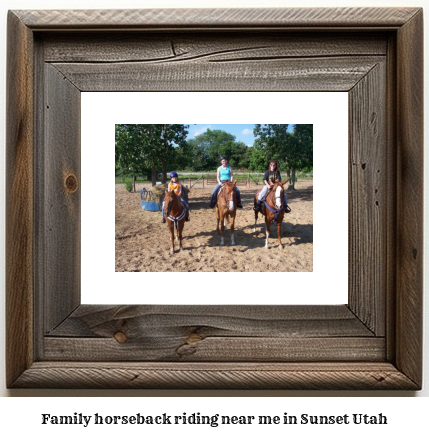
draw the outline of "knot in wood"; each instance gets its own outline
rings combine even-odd
[[[126,334],[125,333],[121,331],[117,331],[114,335],[114,339],[119,343],[123,343],[127,342],[128,338]]]
[[[72,193],[76,192],[78,188],[78,182],[76,176],[72,174],[70,174],[66,176],[65,181],[65,185],[67,192],[71,194]]]

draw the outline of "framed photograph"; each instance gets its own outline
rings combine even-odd
[[[166,301],[170,304],[223,305],[286,305],[311,303],[315,305],[346,304],[348,300],[348,146],[348,94],[344,92],[146,92],[85,93],[81,97],[81,299],[81,304],[159,304]],[[180,122],[191,119],[200,124],[172,124],[175,128],[186,127],[188,141],[181,147],[174,147],[172,153],[190,153],[188,168],[179,167],[173,156],[169,158],[167,175],[175,170],[184,188],[193,186],[188,193],[191,219],[183,224],[183,252],[170,256],[170,235],[167,223],[161,223],[161,211],[142,211],[141,205],[158,207],[155,195],[162,195],[166,185],[161,184],[161,176],[155,187],[143,176],[138,177],[131,193],[126,190],[120,168],[114,189],[99,175],[114,167],[114,156],[121,156],[115,147],[115,128],[121,129],[120,146],[124,150],[128,130],[143,129],[142,120],[153,122],[154,129],[165,125],[165,121]],[[266,223],[261,213],[255,221],[254,196],[264,186],[263,175],[239,169],[248,167],[244,160],[252,161],[260,150],[254,135],[255,124],[237,123],[257,119],[276,121],[287,119],[299,124],[288,123],[282,153],[275,148],[281,168],[286,169],[284,148],[287,140],[304,128],[315,132],[313,142],[324,145],[316,148],[311,158],[313,164],[286,193],[293,213],[283,214],[281,238],[284,249],[280,250],[276,225],[272,223],[268,249],[264,249],[266,241]],[[234,179],[241,194],[243,209],[236,211],[234,245],[232,241],[231,224],[226,225],[224,247],[217,228],[216,209],[208,206],[215,185],[219,156],[229,155]],[[325,204],[330,185],[320,182],[313,189],[313,180],[322,180],[334,168],[335,179],[332,183],[335,200]],[[267,278],[271,272],[289,272],[282,286],[273,286]],[[152,196],[152,202],[139,199],[142,188]],[[194,174],[192,165],[199,165],[207,171]],[[149,286],[156,287],[162,284],[162,292],[148,292]],[[265,171],[269,162],[264,161],[258,169]],[[281,179],[287,181],[287,171],[282,171]],[[239,288],[245,289],[245,299],[242,291],[230,292]],[[183,281],[183,272],[192,272]],[[329,203],[329,213],[323,212]],[[327,256],[327,246],[332,254]]]
[[[187,9],[10,11],[8,15],[6,176],[6,246],[7,386],[11,388],[224,389],[325,389],[420,390],[422,385],[423,201],[423,11],[418,8],[296,8],[290,9]],[[248,304],[245,295],[239,304],[193,304],[192,299],[182,304],[156,304],[82,304],[82,194],[88,187],[82,183],[81,128],[83,124],[81,106],[84,93],[104,93],[250,93],[348,93],[348,179],[340,182],[348,185],[348,229],[347,304],[327,304]],[[276,278],[267,275],[267,287],[276,285]],[[291,273],[277,273],[283,283]],[[335,201],[334,189],[329,191],[329,201]]]

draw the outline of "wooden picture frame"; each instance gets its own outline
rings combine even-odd
[[[7,91],[6,263],[7,387],[13,388],[323,389],[386,389],[419,390],[422,385],[423,159],[423,11],[418,8],[301,8],[293,9],[236,9],[166,10],[10,11],[8,17]],[[336,306],[89,306],[80,304],[80,95],[82,91],[345,91],[349,93],[349,303]]]

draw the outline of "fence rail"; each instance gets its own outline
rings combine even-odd
[[[184,172],[179,174],[179,179],[191,189],[195,187],[213,187],[217,182],[216,173],[188,173]],[[264,184],[263,179],[264,173],[234,173],[234,179],[237,183],[238,186],[248,186],[253,185],[260,186]],[[141,175],[125,174],[116,174],[115,177],[117,183],[125,183],[125,181],[130,179],[137,183],[149,183],[145,176]],[[312,174],[297,174],[296,180],[303,178],[312,178]],[[287,173],[281,173],[282,180],[287,180]],[[161,182],[161,178],[157,178],[157,182]]]

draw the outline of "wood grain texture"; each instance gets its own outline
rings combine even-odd
[[[52,38],[50,34],[43,35],[46,62],[83,63],[94,63],[145,62],[147,63],[192,61],[197,62],[252,60],[258,59],[315,58],[349,56],[366,56],[387,55],[386,37],[376,34],[363,35],[357,40],[355,36],[345,32],[335,36],[330,33],[318,33],[316,39],[314,33],[286,34],[278,32],[265,32],[215,33],[194,32],[190,34],[169,32],[160,34],[128,34],[124,33],[116,34],[100,32],[89,37],[78,33],[64,37]],[[110,48],[106,54],[106,44],[107,40]]]
[[[386,196],[386,183],[393,168],[388,168],[386,154],[387,150],[386,137],[387,123],[385,105],[387,96],[385,79],[386,73],[386,62],[380,62],[360,81],[355,85],[349,94],[349,244],[349,307],[367,327],[377,335],[385,336],[386,274],[386,253],[387,239],[386,228],[387,212],[391,199]]]
[[[267,59],[245,61],[240,63],[219,61],[195,63],[137,63],[92,64],[86,63],[54,64],[76,87],[86,92],[109,91],[212,91],[247,91],[251,89],[262,91],[348,91],[372,69],[375,63],[382,62],[378,57],[340,58],[320,58],[319,59],[303,58],[285,60]]]
[[[397,27],[402,25],[416,14],[417,8],[353,8],[339,7],[337,8],[326,8],[244,9],[233,8],[223,9],[150,9],[128,10],[48,10],[14,11],[21,20],[29,27],[33,29],[104,29],[153,29],[159,27],[163,29],[170,27],[183,29],[198,28],[226,27],[230,29],[235,27],[279,27],[283,29],[298,28],[331,28],[335,27],[356,28],[376,27],[381,28]]]
[[[264,389],[417,389],[421,388],[422,260],[422,147],[422,10],[414,8],[299,8],[295,9],[163,10],[118,11],[18,11],[9,15],[8,98],[8,199],[18,203],[7,210],[8,241],[7,302],[8,387]],[[79,143],[80,91],[101,91],[211,90],[280,91],[297,90],[350,91],[350,233],[351,237],[349,306],[311,307],[224,306],[203,308],[194,306],[79,306]]]
[[[152,336],[167,337],[175,331],[186,337],[193,334],[203,338],[214,335],[222,337],[337,337],[366,337],[374,335],[355,315],[346,305],[328,306],[194,306],[187,305],[179,306],[160,305],[142,306],[138,305],[126,306],[81,305],[60,325],[50,332],[49,336],[97,338],[112,338],[117,331],[122,331],[130,339],[137,340],[142,337]]]
[[[34,86],[32,73],[33,69],[32,61],[33,57],[31,32],[13,14],[8,13],[7,65],[7,95],[8,109],[6,113],[7,130],[6,135],[6,237],[6,338],[6,383],[10,384],[31,365],[33,352],[33,224],[33,194],[34,190],[33,171],[33,92]]]
[[[423,48],[423,12],[421,11],[398,31],[398,50],[397,71],[398,83],[402,84],[397,95],[397,121],[398,173],[397,186],[398,192],[397,215],[397,300],[397,334],[396,339],[398,367],[417,383],[422,384],[422,350],[423,274],[423,183],[424,170],[423,139]]]
[[[45,301],[44,320],[45,332],[50,330],[62,322],[80,303],[80,268],[80,111],[75,109],[80,107],[80,91],[72,84],[56,69],[47,63],[45,69],[44,125],[45,139],[45,153],[41,164],[44,175],[43,186],[38,187],[44,191],[44,203],[40,206],[44,219],[43,235],[38,235],[45,241],[39,256],[43,257],[45,264],[44,277],[44,291]]]
[[[250,363],[206,364],[202,363],[194,364],[190,363],[173,365],[169,363],[87,363],[66,363],[45,362],[36,364],[15,383],[14,387],[49,388],[71,388],[124,389],[243,389],[247,390],[266,389],[291,389],[318,390],[325,389],[352,390],[366,389],[371,390],[416,389],[416,385],[389,363],[324,363],[320,364],[302,363],[276,364]]]
[[[215,335],[203,338],[196,333],[182,334],[179,329],[171,329],[170,335],[165,337],[158,336],[150,331],[144,336],[133,336],[129,338],[121,331],[117,331],[111,339],[61,338],[46,338],[44,360],[53,361],[80,361],[84,362],[119,361],[126,355],[129,362],[228,362],[338,362],[350,361],[361,362],[383,362],[385,358],[385,342],[383,338],[349,338],[345,337],[333,338],[311,338],[299,337],[295,338],[251,337],[240,336],[234,337],[226,337],[219,335]]]
[[[125,350],[130,361],[320,361],[341,361],[349,359],[367,361],[383,361],[385,354],[385,338],[376,338],[346,306],[146,306],[81,306],[46,337],[44,360],[79,360],[84,361],[105,359],[114,361],[120,359]]]

